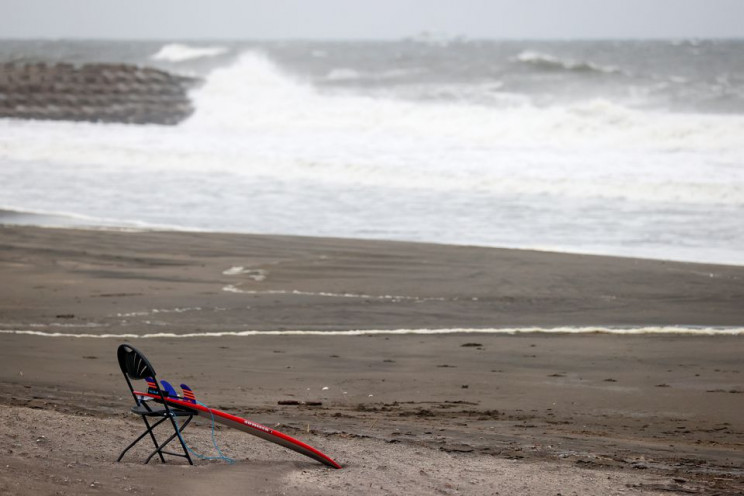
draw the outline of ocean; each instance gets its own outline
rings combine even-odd
[[[3,222],[286,234],[400,240],[543,250],[744,265],[744,41],[688,40],[652,41],[475,41],[459,39],[414,39],[391,42],[192,42],[0,41],[0,62],[107,62],[145,65],[204,80],[189,93],[196,112],[177,126],[86,123],[0,119],[0,208],[6,211]]]

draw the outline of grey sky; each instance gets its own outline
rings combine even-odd
[[[96,38],[119,39],[298,39],[396,39],[417,34],[425,30],[471,38],[682,38],[690,37],[744,38],[744,0],[364,0],[0,0],[0,38]]]

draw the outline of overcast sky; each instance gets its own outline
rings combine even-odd
[[[744,38],[744,0],[262,0],[0,0],[0,38],[84,38],[129,39],[397,39],[428,31],[471,38],[690,38]]]

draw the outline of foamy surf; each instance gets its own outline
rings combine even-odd
[[[257,330],[189,333],[143,333],[101,334],[50,332],[31,330],[0,330],[0,334],[25,335],[56,338],[122,339],[196,338],[246,337],[257,336],[368,336],[423,335],[480,334],[503,335],[536,334],[573,335],[590,334],[621,335],[668,335],[691,336],[737,336],[744,335],[744,327],[696,327],[674,326],[648,326],[644,327],[552,327],[480,328],[407,329],[386,329],[378,330],[368,329],[319,331],[315,330],[271,330],[265,331]]]
[[[220,46],[200,47],[196,47],[175,43],[165,45],[156,53],[150,57],[154,60],[160,60],[172,62],[181,62],[189,60],[207,57],[211,57],[223,54],[229,50],[225,47]]]
[[[196,110],[190,119],[175,127],[0,120],[0,195],[6,208],[36,212],[63,210],[72,214],[110,219],[118,225],[166,226],[177,229],[405,240],[744,265],[744,232],[740,227],[744,203],[744,100],[740,79],[729,71],[741,58],[740,44],[695,47],[708,55],[685,55],[687,48],[653,44],[599,44],[597,50],[570,43],[457,43],[444,50],[405,42],[362,47],[348,43],[261,45],[229,43],[238,58],[212,55],[179,62],[178,69],[204,74],[204,85],[190,93]],[[164,45],[159,56],[175,61],[219,46]],[[149,44],[141,60],[147,64],[158,47]],[[706,59],[705,72],[694,65]]]
[[[374,295],[359,293],[314,292],[297,290],[244,290],[239,288],[234,285],[227,285],[222,288],[223,291],[233,293],[255,295],[285,295],[308,296],[314,296],[334,298],[352,298],[372,300],[411,301],[421,302],[428,301],[446,301],[446,298],[436,297],[423,297],[392,295]]]

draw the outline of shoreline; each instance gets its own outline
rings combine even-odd
[[[92,334],[10,329],[0,329],[0,335],[21,335],[50,338],[101,339],[132,339],[137,340],[162,339],[227,338],[231,337],[248,338],[256,336],[391,336],[413,335],[424,336],[457,335],[463,336],[494,335],[602,335],[693,336],[715,337],[720,336],[744,336],[744,327],[701,327],[697,326],[651,327],[627,327],[619,328],[597,327],[572,328],[564,326],[553,328],[538,328],[534,327],[518,328],[488,328],[422,329],[366,329],[315,331],[296,330],[232,331],[181,334],[164,332],[144,334]]]
[[[741,464],[744,434],[743,336],[737,335],[566,333],[396,333],[400,329],[501,327],[595,327],[684,326],[743,327],[744,268],[413,243],[179,232],[140,232],[2,227],[0,236],[0,329],[92,334],[91,338],[0,333],[0,492],[22,495],[58,492],[62,494],[180,494],[207,487],[213,495],[249,489],[255,494],[433,494],[667,494],[671,493],[738,494],[744,491],[744,468]],[[129,410],[131,399],[115,359],[116,346],[133,336],[161,333],[160,337],[130,339],[152,361],[161,379],[188,382],[201,402],[281,430],[318,448],[341,462],[345,469],[333,472],[296,454],[228,428],[215,432],[220,446],[237,464],[197,461],[194,468],[176,462],[141,466],[140,450],[120,464],[113,463],[119,451],[142,429]],[[211,453],[210,424],[201,419],[186,437],[199,452]],[[366,327],[382,332],[349,335],[349,330]],[[228,335],[236,331],[265,331],[249,336]],[[223,291],[229,285],[246,292]]]
[[[61,212],[46,212],[12,208],[0,208],[0,229],[8,227],[19,227],[47,229],[80,230],[122,232],[171,232],[176,233],[239,236],[256,236],[338,240],[345,241],[417,244],[450,247],[474,248],[550,254],[652,261],[685,264],[692,264],[737,267],[744,267],[744,263],[728,262],[723,263],[700,260],[688,260],[653,257],[640,257],[627,254],[623,255],[582,251],[562,251],[550,248],[530,247],[514,247],[467,243],[463,244],[441,243],[434,241],[426,241],[406,239],[370,238],[355,238],[313,235],[260,233],[237,231],[215,231],[179,226],[148,224],[138,221],[114,221]]]

